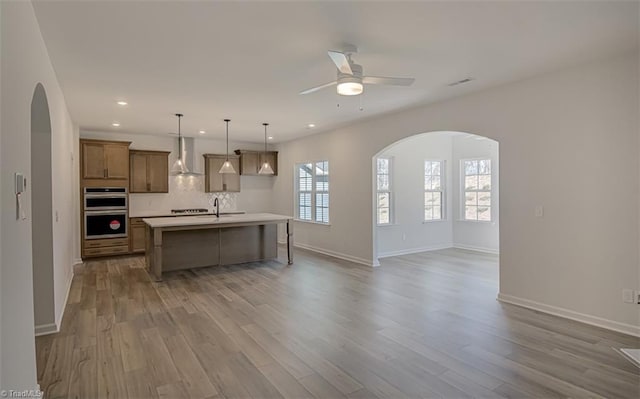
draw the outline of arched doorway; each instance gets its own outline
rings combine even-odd
[[[38,83],[34,91],[31,106],[31,144],[30,148],[31,160],[31,180],[28,185],[31,192],[32,237],[32,258],[35,331],[36,335],[55,331],[54,283],[53,268],[52,184],[52,136],[50,116],[48,102],[45,90],[42,84]]]
[[[413,135],[388,145],[372,157],[373,197],[373,239],[374,261],[382,258],[450,248],[455,248],[498,255],[499,251],[499,177],[498,173],[499,153],[498,142],[489,138],[464,132],[450,131],[437,131]]]

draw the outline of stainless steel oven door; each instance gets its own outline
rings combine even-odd
[[[84,208],[86,211],[101,210],[108,210],[127,209],[127,195],[117,194],[107,195],[101,194],[97,195],[89,194],[85,194],[84,199]]]
[[[126,210],[120,211],[85,211],[84,216],[84,239],[93,239],[112,238],[127,237],[128,231],[128,216]]]

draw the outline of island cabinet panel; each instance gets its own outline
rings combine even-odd
[[[277,258],[277,225],[273,224],[269,225],[262,225],[239,227],[231,227],[220,230],[220,247],[223,248],[220,255],[220,264],[224,265],[251,262],[267,259]]]
[[[218,265],[220,262],[220,246],[219,241],[220,229],[204,229],[202,230],[166,231],[162,233],[162,271],[178,270]]]
[[[142,220],[142,218],[130,218],[130,251],[133,253],[141,253],[145,252],[145,224]]]
[[[239,169],[240,171],[239,157],[235,155],[229,155],[229,160],[237,172],[234,174],[221,174],[218,172],[227,158],[227,156],[223,154],[204,154],[205,164],[205,192],[241,192]]]
[[[80,139],[81,153],[81,163],[82,167],[81,174],[82,179],[88,181],[86,186],[109,185],[109,180],[119,180],[126,181],[129,177],[129,148],[130,142],[106,141],[100,140]]]
[[[277,166],[278,162],[277,151],[266,151],[268,152],[249,150],[235,150],[235,153],[240,156],[240,175],[256,175],[263,176],[258,173],[262,165],[267,160],[274,171],[274,175],[278,175],[278,170]]]
[[[168,193],[168,160],[169,152],[159,151],[152,151],[130,150],[130,193]]]

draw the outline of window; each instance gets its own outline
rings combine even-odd
[[[491,160],[487,159],[480,159],[478,160],[463,160],[463,166],[462,164],[464,184],[464,220],[481,221],[491,221]]]
[[[391,224],[391,161],[389,158],[377,158],[377,194],[376,198],[377,204],[377,224],[380,225]]]
[[[424,164],[424,220],[426,221],[443,220],[443,166],[444,162],[442,161],[426,160]]]
[[[297,219],[302,220],[323,223],[329,223],[329,172],[328,161],[321,161],[317,162],[296,164],[296,183]]]

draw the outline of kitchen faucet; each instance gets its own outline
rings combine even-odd
[[[216,217],[220,218],[219,205],[219,200],[217,196],[214,200],[215,213]]]

